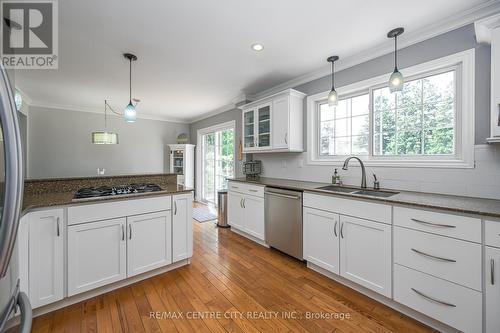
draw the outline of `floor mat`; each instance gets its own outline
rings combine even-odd
[[[204,206],[206,207],[197,207],[193,208],[193,218],[199,222],[203,222],[212,221],[217,219],[217,215],[211,211],[208,207]]]

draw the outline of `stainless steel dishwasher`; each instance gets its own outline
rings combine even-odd
[[[303,237],[302,204],[302,192],[282,189],[279,188],[265,187],[265,208],[266,238],[267,244],[274,248],[303,261]]]

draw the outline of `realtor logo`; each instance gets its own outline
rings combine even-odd
[[[44,1],[1,1],[1,13],[2,17],[1,32],[2,39],[1,46],[1,61],[5,68],[26,69],[58,69],[58,20],[57,1],[46,0]]]

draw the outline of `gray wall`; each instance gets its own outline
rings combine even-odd
[[[466,50],[475,48],[475,82],[475,140],[476,144],[486,143],[485,139],[489,136],[490,102],[490,46],[476,43],[473,24],[471,24],[413,45],[400,50],[398,60],[400,68],[412,66]],[[335,74],[336,87],[340,87],[384,74],[390,72],[394,65],[393,54],[388,54],[341,71]],[[330,75],[322,78],[298,86],[294,88],[309,95],[330,90],[331,86]]]
[[[238,146],[241,140],[242,130],[242,118],[240,109],[235,108],[235,109],[230,110],[213,116],[193,123],[190,126],[190,139],[192,144],[197,144],[197,130],[234,120],[236,122],[235,131],[235,157],[237,157],[237,152]],[[242,176],[242,165],[241,161],[236,160],[235,167],[235,172],[237,177]],[[195,171],[195,178],[196,176],[196,169]],[[195,159],[199,156],[195,156]]]
[[[30,107],[28,121],[28,178],[91,176],[96,175],[96,168],[106,168],[106,175],[167,172],[169,167],[167,144],[175,143],[178,133],[189,133],[189,125],[155,120],[138,119],[134,124],[128,124],[118,117],[108,117],[108,130],[117,132],[119,136],[119,145],[92,145],[90,132],[103,129],[103,114],[83,112]]]

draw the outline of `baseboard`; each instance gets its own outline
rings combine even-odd
[[[365,287],[359,285],[343,277],[328,271],[314,264],[307,262],[307,267],[335,281],[361,293],[368,297],[377,301],[397,311],[422,323],[440,332],[453,333],[459,333],[460,331],[434,319],[401,304],[391,299],[377,293]]]
[[[262,240],[245,232],[238,229],[233,226],[232,225],[230,230],[238,234],[255,242],[267,248],[269,248],[271,247]]]

